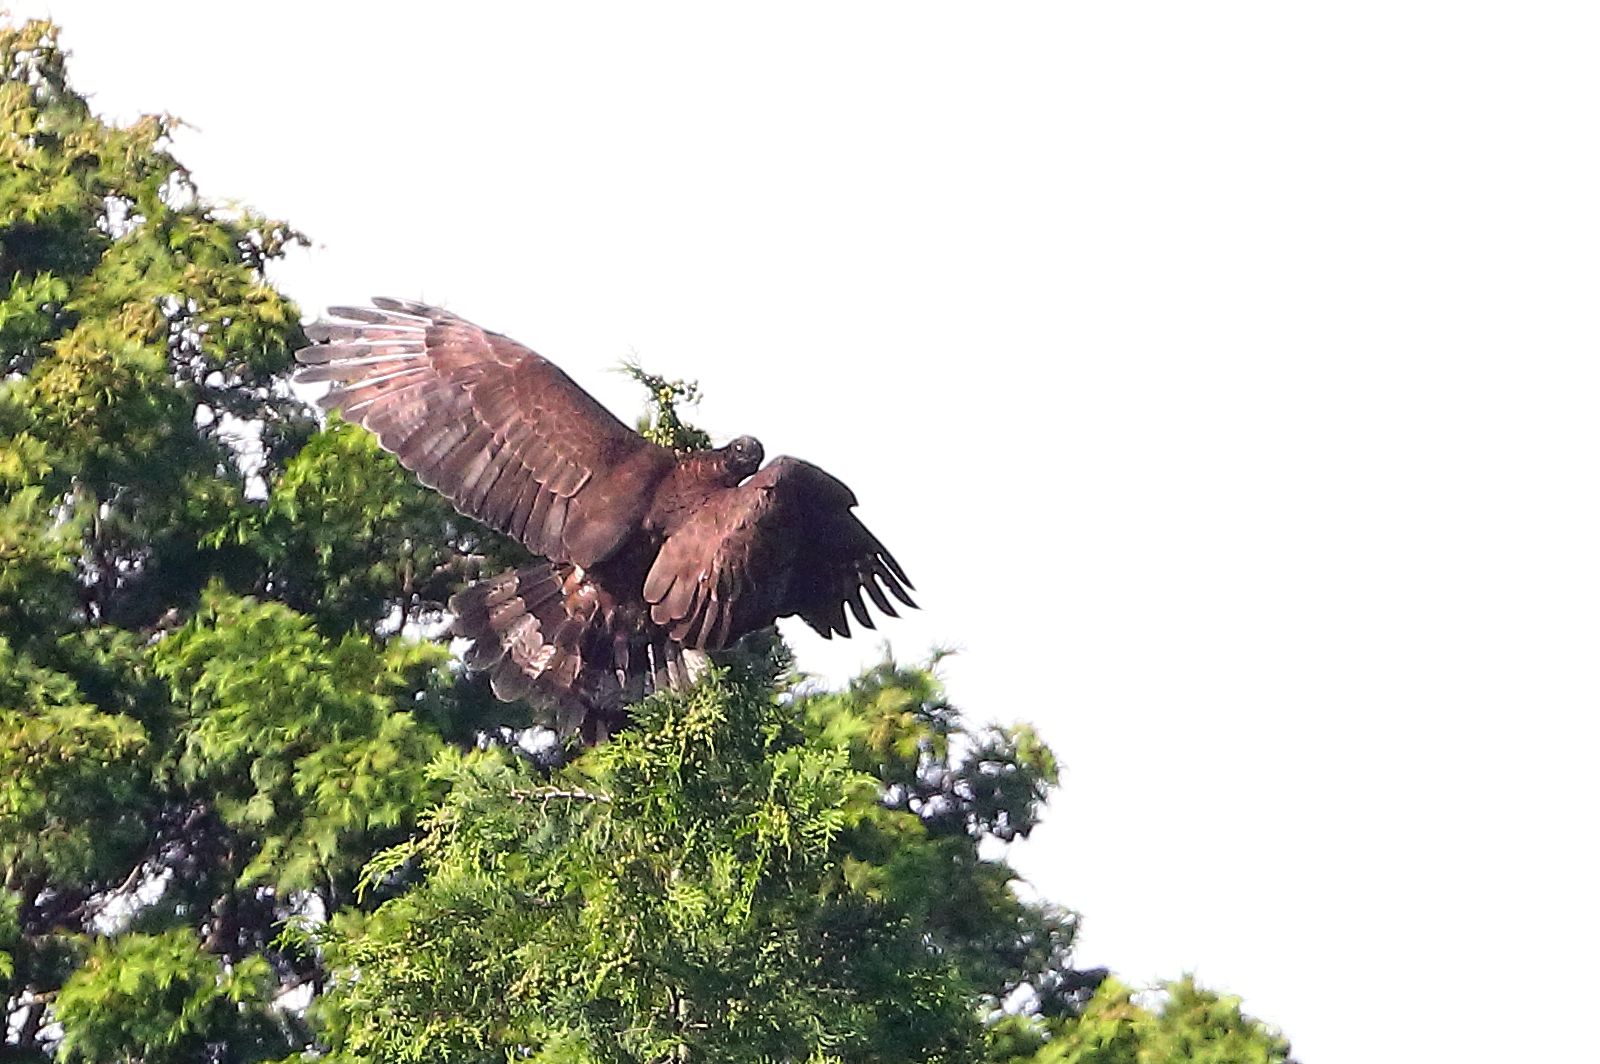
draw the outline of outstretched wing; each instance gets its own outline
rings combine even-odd
[[[414,302],[379,298],[373,307],[334,307],[329,314],[346,320],[321,322],[307,328],[307,336],[323,342],[297,352],[300,382],[328,381],[333,387],[319,404],[365,427],[425,484],[449,498],[460,511],[518,539],[536,554],[588,567],[608,556],[637,526],[655,484],[673,465],[671,453],[634,433],[550,362],[509,338],[482,329],[449,312]]]
[[[846,606],[863,627],[875,627],[863,600],[864,593],[886,615],[897,616],[888,595],[913,608],[909,580],[894,558],[851,511],[857,501],[848,487],[813,464],[782,456],[738,486],[712,496],[684,526],[666,539],[646,579],[645,594],[655,623],[668,628],[673,639],[698,649],[718,649],[782,616],[797,614],[824,637],[849,634]]]

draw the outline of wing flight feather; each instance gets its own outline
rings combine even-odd
[[[672,465],[672,453],[643,439],[611,414],[552,363],[506,337],[482,329],[445,310],[409,301],[379,298],[371,307],[331,307],[332,320],[313,324],[305,332],[318,343],[297,353],[302,383],[326,382],[332,386],[319,405],[369,429],[421,482],[445,495],[461,512],[520,539],[532,552],[589,567],[609,555],[637,527],[654,485]],[[604,491],[585,491],[593,484],[605,484]]]
[[[726,489],[707,500],[681,528],[666,538],[645,581],[644,591],[654,622],[667,628],[672,638],[697,649],[718,649],[747,632],[769,625],[778,617],[797,614],[823,636],[850,635],[846,611],[864,628],[875,627],[862,593],[884,614],[897,616],[888,595],[913,608],[912,585],[897,562],[852,512],[856,499],[846,486],[814,465],[782,456],[735,488]]]

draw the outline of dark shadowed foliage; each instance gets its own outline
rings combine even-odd
[[[796,691],[772,633],[756,633],[702,683],[641,702],[638,727],[582,754],[531,728],[528,706],[499,701],[436,640],[449,598],[470,580],[525,560],[522,546],[463,517],[351,425],[319,426],[286,385],[301,318],[264,273],[299,236],[267,215],[211,207],[172,154],[164,118],[109,127],[70,86],[54,26],[0,24],[0,943],[5,1060],[110,1062],[385,1061],[907,1060],[1282,1061],[1285,1048],[1229,1002],[1180,983],[1154,1012],[1072,964],[1073,914],[1017,899],[1001,844],[1032,829],[1057,774],[1051,754],[1027,728],[969,729],[928,670],[885,663],[840,692]],[[653,430],[675,434],[677,386],[656,379]],[[261,130],[261,151],[296,150],[275,128]]]

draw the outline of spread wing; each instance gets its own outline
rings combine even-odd
[[[846,606],[863,627],[875,627],[863,600],[863,594],[887,615],[897,616],[888,595],[913,608],[909,580],[893,557],[851,511],[857,501],[848,487],[813,464],[782,456],[740,485],[712,496],[685,525],[665,540],[646,579],[645,594],[655,623],[668,628],[673,639],[698,649],[718,649],[782,616],[797,614],[824,637],[849,634]]]
[[[320,322],[307,328],[307,336],[323,342],[297,352],[300,382],[328,381],[333,387],[319,404],[367,428],[423,482],[449,498],[461,512],[511,535],[545,558],[589,566],[610,555],[637,526],[653,487],[672,465],[672,453],[643,439],[610,413],[553,364],[522,345],[437,308],[401,300],[374,299],[374,307],[334,307],[329,313],[346,321]]]

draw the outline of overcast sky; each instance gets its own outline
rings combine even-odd
[[[692,416],[721,439],[746,432],[838,474],[920,588],[921,613],[882,629],[904,659],[957,646],[945,672],[953,699],[978,717],[1035,722],[1067,766],[1048,824],[1011,855],[1039,892],[1085,913],[1080,959],[1142,983],[1192,970],[1288,1031],[1305,1062],[1581,1058],[1596,990],[1595,774],[1600,543],[1597,294],[1600,289],[1600,15],[1586,3],[648,4],[348,4],[9,0],[16,13],[58,15],[77,83],[109,117],[167,110],[192,123],[177,145],[204,192],[289,219],[315,241],[275,276],[307,312],[377,294],[429,299],[531,344],[631,420],[638,390],[609,371],[624,357],[701,382],[708,398]],[[837,680],[879,653],[875,636],[836,647],[789,628],[804,668]]]

